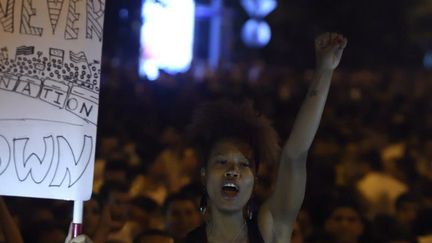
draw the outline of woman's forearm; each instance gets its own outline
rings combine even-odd
[[[296,158],[302,154],[306,153],[309,149],[312,143],[320,123],[330,86],[333,70],[329,69],[323,69],[319,68],[315,71],[313,80],[306,97],[298,113],[291,133],[283,149],[283,155],[293,158]]]

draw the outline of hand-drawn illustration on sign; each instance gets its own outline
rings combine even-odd
[[[24,0],[0,0],[0,184],[5,186],[0,187],[0,195],[8,195],[76,200],[86,200],[90,198],[92,185],[101,71],[101,51],[105,0],[48,0],[44,1]]]

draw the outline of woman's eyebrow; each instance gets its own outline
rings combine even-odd
[[[221,157],[226,156],[224,155],[226,154],[222,153],[219,152],[215,154],[211,157]]]

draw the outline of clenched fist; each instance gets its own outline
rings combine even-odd
[[[334,70],[338,66],[341,59],[342,54],[347,44],[347,38],[340,34],[336,33],[331,33],[327,32],[327,33],[322,34],[315,39],[315,49],[316,55],[317,69]]]

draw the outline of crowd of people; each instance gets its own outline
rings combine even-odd
[[[90,201],[85,202],[84,219],[84,231],[95,242],[183,242],[187,234],[207,219],[199,210],[203,189],[200,173],[200,162],[195,150],[185,143],[185,129],[195,108],[205,101],[225,98],[239,102],[247,98],[252,100],[257,110],[271,119],[282,141],[286,140],[312,77],[312,71],[291,69],[287,67],[269,67],[259,62],[237,64],[214,71],[196,63],[189,72],[172,76],[163,73],[157,81],[141,80],[133,68],[119,67],[105,59],[102,78],[98,138],[93,195]],[[335,242],[339,243],[372,242],[394,243],[413,242],[432,242],[432,104],[428,96],[432,90],[432,71],[423,69],[383,68],[349,70],[342,68],[335,71],[329,96],[319,130],[307,160],[307,183],[305,199],[293,231],[292,242]],[[5,214],[14,219],[24,242],[64,242],[71,217],[72,205],[69,201],[15,198],[4,198],[5,204],[0,204],[0,242],[5,242]],[[254,195],[258,205],[268,198],[274,186],[275,165],[263,163],[259,169]]]

